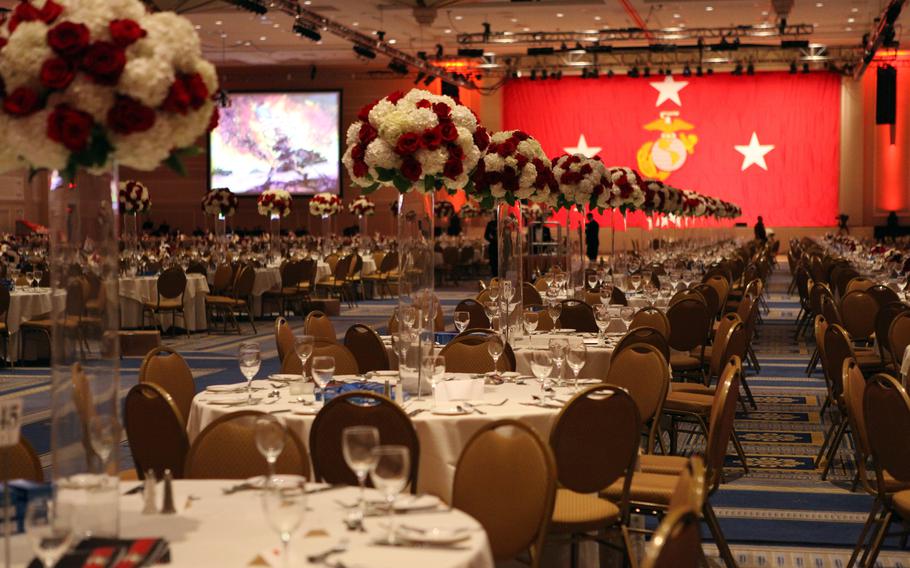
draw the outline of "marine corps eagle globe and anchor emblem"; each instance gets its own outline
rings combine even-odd
[[[687,155],[694,154],[694,150],[698,140],[698,135],[686,132],[694,129],[694,125],[679,118],[679,111],[660,111],[660,118],[644,125],[644,130],[660,132],[660,136],[657,140],[645,142],[637,152],[637,161],[640,172],[646,177],[663,181],[685,164]]]

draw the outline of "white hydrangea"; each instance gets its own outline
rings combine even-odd
[[[48,59],[55,56],[54,52],[48,47],[46,38],[48,26],[38,21],[20,23],[13,34],[9,38],[9,42],[0,53],[0,75],[3,79],[8,93],[20,87],[25,86],[35,88],[39,86],[38,79],[42,65]]]
[[[115,101],[115,93],[109,87],[97,84],[84,74],[79,74],[65,91],[53,94],[48,99],[48,108],[53,108],[58,104],[64,103],[92,115],[95,121],[101,123],[106,122],[108,113]]]

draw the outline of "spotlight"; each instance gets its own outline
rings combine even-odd
[[[532,81],[536,81],[537,77],[537,71],[538,70],[534,69],[531,71],[530,80]]]
[[[376,54],[373,50],[368,47],[357,44],[353,45],[353,51],[359,56],[366,59],[375,59]]]
[[[635,78],[639,77],[639,70],[637,66],[633,66],[633,67],[629,69],[628,74],[627,72],[628,77]]]
[[[388,68],[394,72],[401,75],[408,75],[408,66],[403,62],[399,60],[393,60],[388,63]]]
[[[322,38],[321,33],[319,32],[314,24],[305,21],[298,16],[295,20],[292,29],[294,33],[300,36],[311,40],[318,43]]]
[[[228,3],[258,15],[263,15],[268,12],[268,8],[262,0],[228,0]]]
[[[687,64],[686,64],[683,69],[682,74],[684,77],[689,77],[692,75],[692,71],[689,65]]]
[[[444,49],[442,44],[436,44],[435,48],[436,48],[435,56],[437,60],[442,58],[444,53]]]
[[[747,75],[751,76],[755,74],[755,69],[754,64],[750,62],[747,67],[746,70]]]
[[[792,74],[796,74],[797,72],[797,65],[795,61],[791,63],[789,67],[789,73]]]
[[[651,74],[649,65],[644,67],[643,76],[645,78],[649,78]]]
[[[743,71],[743,66],[741,63],[737,63],[733,71],[732,70],[732,75],[737,76],[738,76],[742,75]]]
[[[484,53],[484,49],[459,48],[457,53],[459,57],[476,58],[482,57]]]
[[[703,69],[701,65],[698,65],[696,68],[696,76],[698,77],[702,77],[703,75]]]
[[[808,63],[803,63],[802,67],[802,71],[804,74],[808,74],[810,72],[810,68]]]

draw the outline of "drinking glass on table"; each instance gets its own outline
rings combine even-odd
[[[382,494],[386,501],[388,509],[388,530],[386,544],[396,544],[396,539],[394,521],[394,503],[397,496],[407,486],[410,470],[410,455],[407,447],[396,445],[385,445],[376,447],[372,451],[375,461],[370,470],[370,478],[375,488]]]
[[[357,478],[360,490],[358,507],[357,511],[352,511],[351,520],[363,520],[366,511],[365,490],[366,477],[376,461],[376,456],[371,452],[381,443],[378,429],[371,426],[353,426],[345,428],[342,432],[342,451],[345,462],[354,473]]]
[[[431,392],[433,399],[433,405],[435,408],[435,392],[437,383],[444,379],[446,368],[445,357],[438,355],[427,355],[422,359],[423,370],[429,381],[431,386]]]
[[[304,381],[306,377],[306,365],[314,350],[315,346],[315,337],[311,335],[303,335],[295,339],[295,352],[301,362],[302,368],[301,374]]]
[[[561,314],[562,306],[561,302],[557,300],[549,302],[547,309],[553,325],[553,330],[559,329],[559,325],[557,323]]]
[[[506,304],[508,304],[514,296],[515,291],[512,281],[506,280],[501,283],[501,290],[500,295]]]
[[[419,314],[419,309],[413,306],[405,306],[401,311],[401,319],[402,327],[409,329],[413,329],[415,324],[418,320]]]
[[[642,278],[641,274],[632,274],[630,277],[630,282],[632,287],[635,292],[639,292],[638,291],[642,283]]]
[[[28,287],[30,288],[34,288],[34,272],[30,270],[26,272],[26,278],[28,283]]]
[[[572,346],[570,346],[566,353],[566,362],[568,366],[572,371],[573,375],[573,388],[574,392],[578,392],[578,375],[584,367],[586,363],[586,346],[582,343]]]
[[[275,474],[275,465],[285,446],[287,434],[285,426],[276,416],[270,415],[264,415],[256,419],[254,430],[255,443],[259,452],[266,460],[268,467],[268,476],[270,480]]]
[[[523,313],[523,322],[526,333],[530,335],[535,331],[538,325],[539,321],[539,314],[531,310],[525,310]]]
[[[468,326],[470,322],[470,313],[466,311],[456,311],[454,314],[454,323],[459,333],[463,332]]]
[[[595,322],[598,328],[599,334],[598,338],[601,344],[605,344],[605,333],[609,326],[611,320],[609,306],[601,304],[596,306],[595,307],[594,312],[595,318]]]
[[[596,273],[589,273],[587,277],[587,285],[589,290],[595,290],[598,282],[598,278]]]
[[[90,418],[89,423],[89,440],[92,450],[96,455],[100,462],[100,469],[99,473],[105,473],[107,468],[108,461],[115,447],[121,441],[121,428],[119,423],[114,415],[97,415]]]
[[[25,529],[32,547],[32,550],[45,568],[53,568],[72,545],[73,537],[72,523],[61,515],[53,498],[33,498],[28,503],[25,516]]]
[[[602,285],[600,289],[600,301],[602,305],[609,306],[612,302],[614,287],[613,283],[607,282]]]
[[[628,306],[623,306],[620,310],[620,315],[621,319],[625,325],[627,331],[634,317],[635,313],[635,308]]]
[[[550,378],[553,368],[553,361],[550,353],[544,350],[532,351],[530,364],[532,373],[541,385],[541,390],[545,398],[550,388]]]
[[[305,482],[291,478],[270,478],[266,484],[262,496],[263,508],[268,522],[272,529],[279,533],[282,544],[282,551],[283,567],[288,568],[292,565],[289,556],[289,547],[292,537],[299,529],[303,522],[306,509],[306,497]]]
[[[240,369],[247,381],[247,387],[248,397],[247,404],[253,404],[252,393],[252,381],[260,369],[261,363],[261,358],[260,347],[258,343],[247,342],[240,345],[238,355],[238,360]]]
[[[548,346],[556,373],[555,379],[557,384],[562,383],[562,371],[569,345],[568,339],[564,338],[554,338],[549,340]]]
[[[489,336],[487,340],[487,347],[489,355],[492,357],[494,364],[494,378],[499,380],[500,376],[498,366],[498,361],[504,351],[505,343],[501,335],[494,333]]]
[[[323,404],[325,404],[325,391],[328,385],[333,379],[335,368],[335,360],[333,356],[315,356],[311,366],[311,371],[315,382],[322,396]]]
[[[499,299],[500,295],[500,288],[499,284],[494,284],[490,286],[488,295],[490,299],[495,302]]]
[[[36,287],[40,287],[41,283],[41,280],[44,274],[43,270],[39,269],[38,269],[34,271],[35,285]]]
[[[565,288],[568,281],[568,275],[564,272],[560,272],[556,274],[555,279],[556,284],[561,288]]]

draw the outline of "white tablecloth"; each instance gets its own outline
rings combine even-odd
[[[120,295],[121,327],[126,329],[142,327],[142,303],[146,301],[157,302],[157,276],[138,276],[136,277],[121,277],[119,281]],[[205,297],[209,292],[209,287],[205,277],[198,274],[188,274],[186,288],[184,296],[184,311],[186,318],[186,323],[178,314],[176,325],[192,331],[206,329]],[[174,317],[170,314],[158,315],[158,323],[166,330],[172,325]],[[146,324],[150,323],[147,318]]]
[[[170,568],[224,567],[248,567],[260,554],[280,547],[279,537],[268,525],[258,491],[240,491],[225,497],[221,490],[234,485],[236,481],[200,481],[179,480],[174,482],[176,515],[142,515],[142,493],[121,497],[121,538],[160,537],[169,540],[171,555]],[[304,557],[330,549],[343,538],[348,540],[348,551],[331,557],[349,567],[394,568],[405,566],[426,566],[460,568],[485,568],[494,566],[486,534],[474,519],[456,510],[444,512],[440,509],[400,514],[398,520],[414,526],[447,528],[466,527],[472,536],[456,548],[394,547],[373,545],[371,541],[385,534],[385,517],[369,517],[363,522],[367,532],[348,531],[342,522],[346,512],[336,501],[354,502],[358,494],[356,488],[340,488],[310,494],[307,500],[307,510],[301,528],[291,541],[290,554],[293,566],[308,565]],[[13,566],[25,566],[33,556],[26,535],[17,535],[12,539]],[[159,484],[158,498],[162,497],[163,489]]]
[[[540,394],[540,388],[536,381],[528,380],[526,385],[508,384],[484,387],[485,400],[494,401],[509,400],[502,406],[480,406],[487,415],[471,414],[452,416],[443,416],[424,411],[412,418],[421,444],[418,489],[448,499],[452,485],[456,463],[466,443],[482,426],[496,420],[507,418],[518,419],[532,427],[546,440],[557,414],[558,409],[523,405],[532,401],[532,394]],[[277,403],[268,405],[229,407],[209,403],[220,397],[206,391],[195,396],[187,426],[190,439],[194,439],[204,427],[220,416],[236,410],[251,409],[266,411],[279,411],[289,409],[302,411],[308,407],[298,402],[291,402],[286,389],[281,389],[282,396]],[[314,416],[285,412],[279,414],[307,445]],[[409,411],[419,407],[430,408],[429,399],[422,402],[406,403],[405,408]],[[559,388],[558,393],[566,395],[570,392],[568,388]]]
[[[586,350],[586,364],[579,374],[579,378],[603,379],[609,369],[611,357],[613,350],[613,338],[607,345],[598,345],[595,338],[595,334],[534,334],[531,339],[523,338],[517,341],[513,347],[516,358],[516,371],[523,375],[532,375],[530,364],[531,354],[537,350],[548,350],[549,340],[553,338],[567,338],[572,346],[584,342]],[[564,363],[562,378],[570,380],[573,376],[571,370]]]
[[[317,261],[317,268],[316,281],[318,282],[332,276],[332,273],[329,264],[322,260]],[[375,261],[372,255],[367,255],[362,257],[363,259],[363,265],[361,275],[365,276],[376,272],[377,268]]]
[[[253,287],[253,315],[259,318],[262,314],[262,296],[266,291],[273,290],[280,290],[282,286],[282,281],[279,267],[268,267],[264,268],[255,268],[255,277]]]
[[[7,360],[11,362],[17,362],[22,338],[18,332],[22,323],[43,315],[49,315],[52,310],[51,293],[50,288],[40,288],[34,289],[23,287],[17,289],[11,293],[9,310],[7,316],[8,332],[10,336],[7,356]],[[25,353],[25,359],[33,359],[38,353],[29,354]],[[59,295],[60,302],[63,303],[65,295]]]

